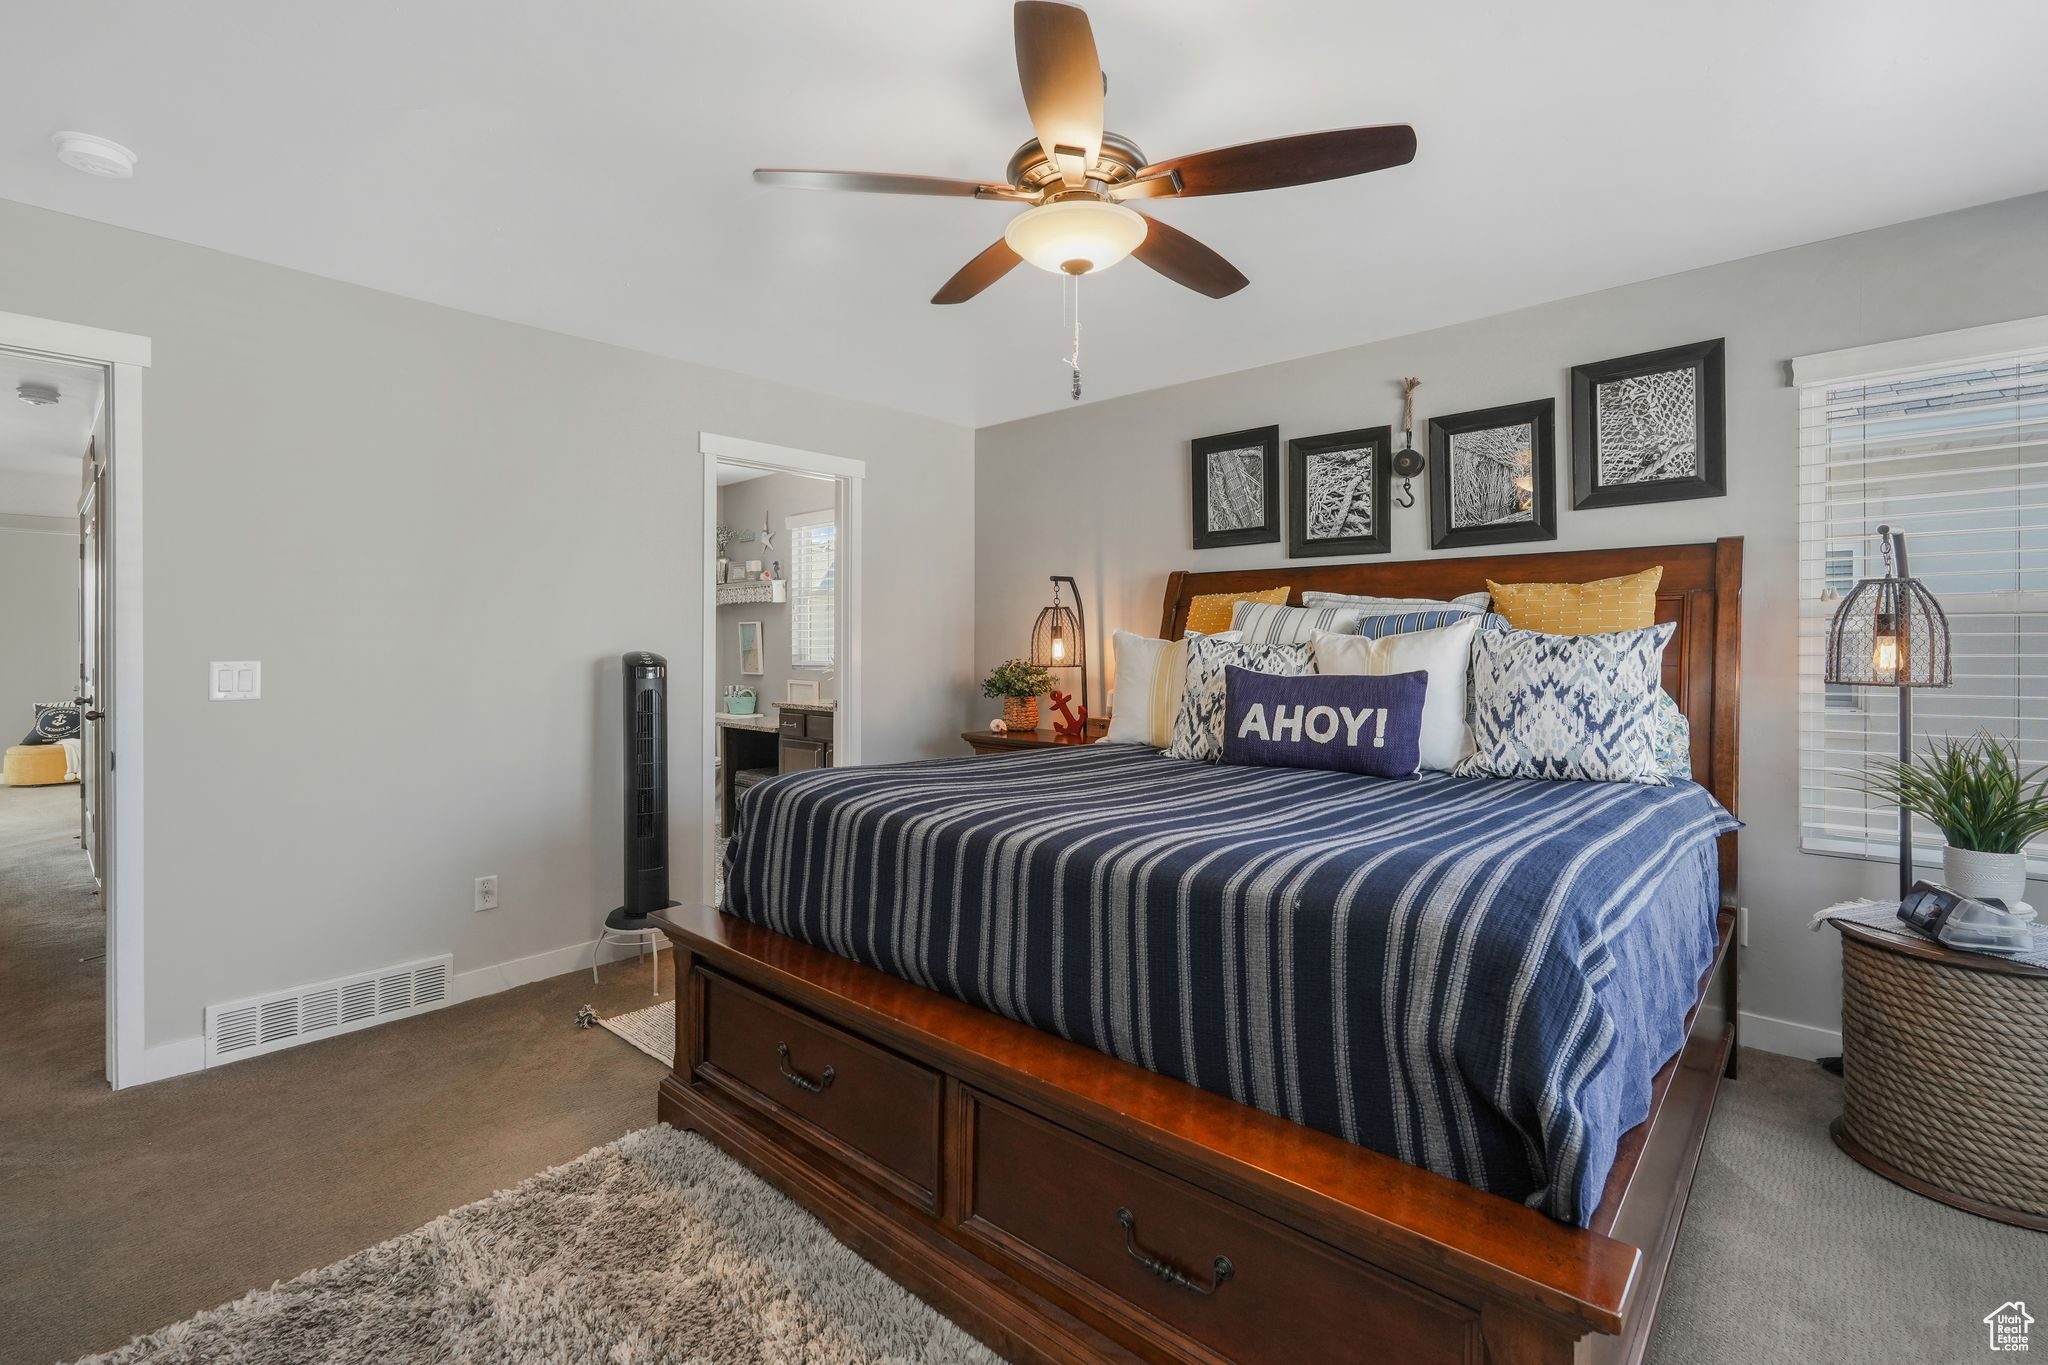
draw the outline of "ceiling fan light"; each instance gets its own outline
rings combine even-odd
[[[1027,210],[1009,222],[1003,237],[1012,250],[1030,264],[1052,273],[1085,274],[1111,266],[1127,257],[1147,237],[1147,220],[1140,214],[1122,205],[1090,197],[1052,201]]]

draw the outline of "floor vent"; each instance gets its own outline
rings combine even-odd
[[[343,1033],[373,1024],[441,1007],[449,1001],[453,956],[446,956],[309,986],[296,990],[205,1008],[205,1065],[212,1066]]]

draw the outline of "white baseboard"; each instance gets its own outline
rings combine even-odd
[[[576,970],[588,970],[592,960],[592,945],[595,939],[457,974],[452,978],[450,1003],[458,1003]],[[635,945],[612,942],[599,953],[599,962],[612,962],[639,955]],[[658,942],[661,949],[668,947],[665,938]]]
[[[144,1084],[203,1069],[205,1052],[204,1038],[200,1034],[145,1048],[139,1082]]]
[[[449,1006],[575,970],[589,970],[594,939],[453,975],[450,984]],[[204,1036],[196,1035],[146,1048],[139,1083],[145,1084],[205,1069]],[[607,943],[597,960],[611,963],[638,955],[633,944]],[[668,945],[664,939],[658,947],[665,950]]]
[[[1740,1041],[1743,1046],[1805,1060],[1813,1060],[1842,1054],[1842,1037],[1839,1031],[1753,1013],[1745,1011],[1740,1014]]]

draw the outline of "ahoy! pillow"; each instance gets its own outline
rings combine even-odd
[[[1389,778],[1409,778],[1417,772],[1421,723],[1429,676],[1425,671],[1380,675],[1324,675],[1278,676],[1233,667],[1227,668],[1223,761],[1230,764],[1328,769]]]

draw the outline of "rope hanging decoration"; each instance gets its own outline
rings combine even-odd
[[[1422,473],[1426,466],[1424,458],[1413,446],[1414,414],[1414,391],[1422,382],[1419,378],[1405,377],[1400,380],[1403,402],[1403,447],[1392,456],[1392,471],[1402,477],[1402,492],[1393,500],[1404,509],[1416,506],[1412,488],[1412,478]]]

